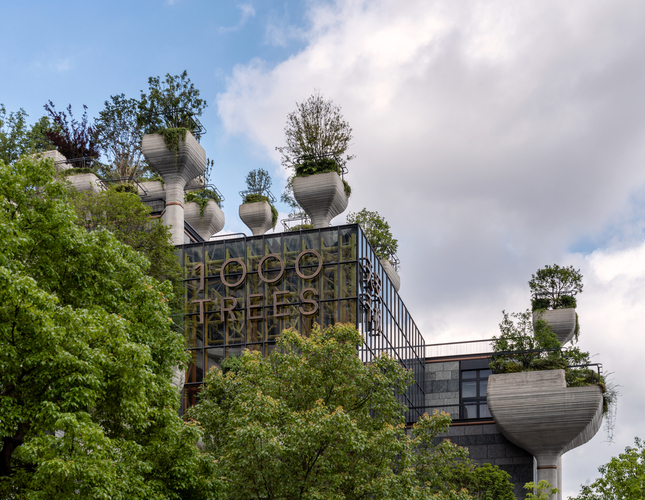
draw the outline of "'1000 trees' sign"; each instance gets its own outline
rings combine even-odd
[[[285,262],[279,254],[270,254],[263,257],[258,264],[258,273],[259,279],[268,284],[275,283],[282,279],[285,271]],[[300,278],[309,280],[318,276],[322,269],[322,259],[319,253],[313,250],[305,250],[298,255],[295,262],[295,271]],[[242,259],[236,258],[230,258],[224,262],[220,270],[220,280],[226,287],[235,288],[243,284],[247,275],[247,269]],[[246,320],[264,320],[264,307],[263,302],[264,294],[249,294],[247,297]],[[303,288],[300,292],[300,301],[303,305],[310,304],[306,309],[299,305],[299,311],[306,316],[315,314],[319,307],[317,299],[318,291],[313,288]],[[237,320],[233,311],[237,308],[238,302],[237,297],[221,297],[219,302],[222,319],[233,322]],[[289,304],[282,300],[282,296],[292,293],[288,291],[273,291],[273,317],[280,317],[289,316],[288,312],[282,312],[284,306]],[[301,260],[306,254],[313,254],[318,260],[318,265],[312,275],[305,275],[300,268]],[[280,264],[280,269],[276,277],[268,278],[264,273],[264,263],[270,259],[276,259]],[[226,278],[226,269],[228,265],[236,262],[241,266],[242,272],[237,281],[229,282]],[[204,323],[204,303],[217,303],[206,296],[202,299],[195,299],[190,302],[199,304],[199,322]],[[204,290],[205,280],[205,269],[203,263],[197,263],[194,267],[195,271],[200,270],[200,282],[197,292]]]

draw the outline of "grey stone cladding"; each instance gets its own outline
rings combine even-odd
[[[425,374],[426,410],[430,415],[434,408],[450,413],[453,420],[459,418],[459,361],[450,361],[446,362],[426,363]]]
[[[459,446],[468,448],[470,458],[480,464],[488,463],[492,465],[497,465],[501,469],[509,473],[511,477],[510,481],[514,484],[514,493],[517,499],[524,499],[526,491],[522,488],[524,484],[533,480],[534,463],[533,456],[529,453],[508,441],[501,433],[496,424],[483,424],[479,425],[454,425],[449,428],[447,433],[437,438],[437,442],[447,438]]]

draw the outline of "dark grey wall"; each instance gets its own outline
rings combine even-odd
[[[496,424],[479,424],[475,422],[468,425],[452,425],[447,433],[436,439],[449,439],[455,444],[468,448],[471,459],[481,464],[487,463],[498,466],[510,474],[512,482],[515,486],[515,494],[517,498],[524,498],[526,492],[523,488],[524,484],[533,480],[533,458],[531,454],[511,443],[500,432]],[[443,362],[426,363],[425,378],[426,398],[426,411],[431,414],[433,406],[450,414],[454,421],[459,418],[459,385],[460,361],[441,361]]]

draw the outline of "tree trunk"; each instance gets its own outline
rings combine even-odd
[[[0,453],[0,477],[6,477],[11,475],[11,458],[14,450],[23,443],[24,438],[30,426],[29,424],[21,424],[18,431],[13,437],[7,437],[3,438],[3,447]]]

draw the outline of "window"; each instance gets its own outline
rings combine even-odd
[[[475,419],[492,418],[488,408],[486,400],[488,378],[492,372],[487,366],[487,360],[473,360],[461,362],[460,381],[460,400],[461,406],[460,419]]]

